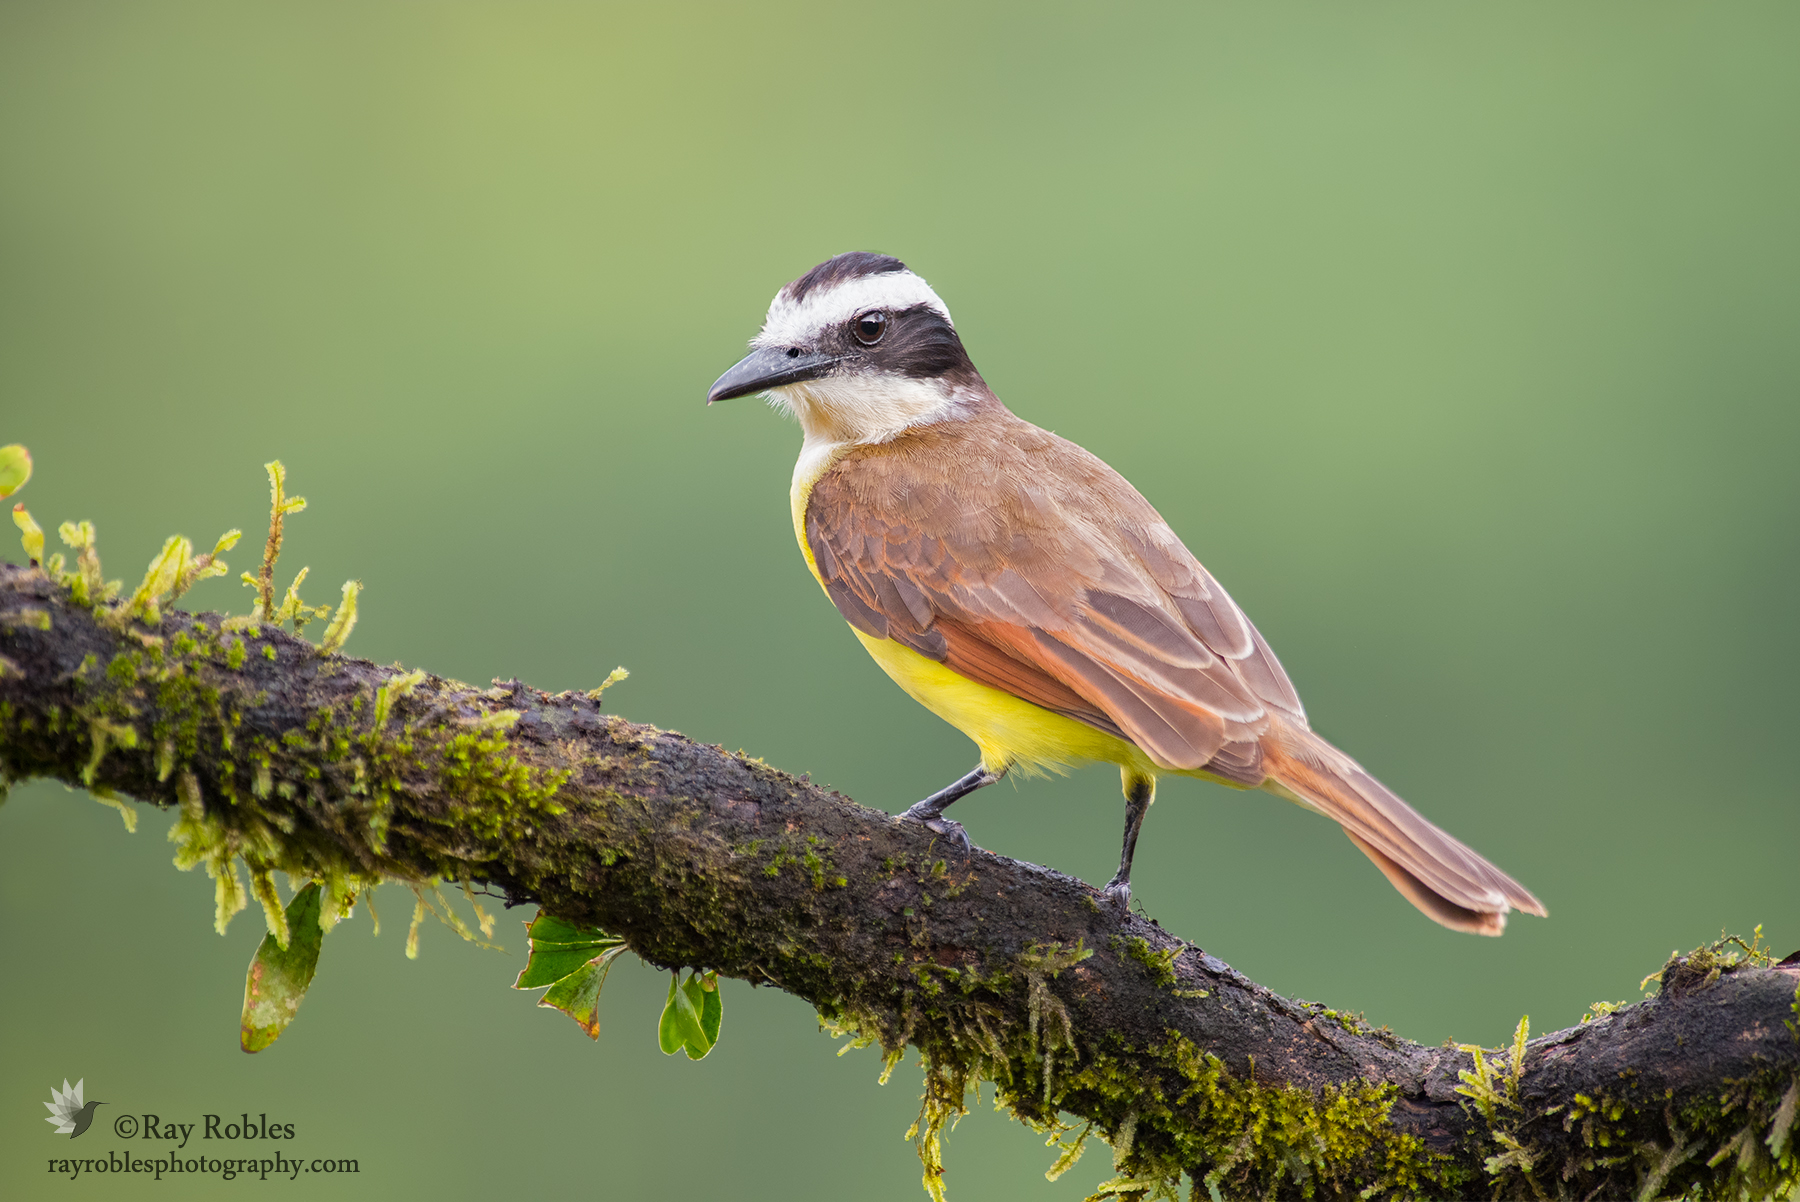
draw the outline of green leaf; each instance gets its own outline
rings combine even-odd
[[[610,941],[615,938],[597,928],[573,925],[541,911],[528,925],[528,937],[534,947],[540,944],[559,944],[586,943]]]
[[[524,990],[553,985],[588,965],[605,949],[600,945],[590,944],[571,949],[556,947],[546,949],[534,945],[527,965],[514,984],[514,988]]]
[[[701,980],[704,998],[701,1013],[701,1024],[709,1047],[717,1044],[722,1018],[722,996],[718,986],[717,973],[708,973]]]
[[[684,1036],[684,1044],[690,1059],[695,1060],[702,1058],[711,1048],[713,1042],[706,1034],[703,1023],[704,993],[696,977],[691,976],[683,985],[677,1004]]]
[[[574,926],[541,912],[527,927],[531,958],[515,982],[514,989],[530,989],[551,985],[574,973],[604,954],[622,949],[625,941],[596,928]]]
[[[613,960],[626,950],[623,940],[597,928],[576,926],[541,912],[528,926],[529,961],[514,983],[516,990],[550,987],[538,1005],[567,1013],[591,1038],[598,1039],[597,999]]]
[[[302,889],[284,910],[290,938],[287,948],[283,949],[272,934],[264,935],[247,974],[241,1029],[241,1046],[245,1052],[257,1052],[271,1045],[292,1021],[315,974],[323,933],[320,926],[321,888],[315,881]]]
[[[599,1037],[597,1006],[598,998],[613,961],[626,950],[622,945],[612,949],[593,959],[549,988],[539,1002],[539,1006],[560,1010],[575,1020],[593,1040]]]
[[[664,1054],[672,1055],[684,1047],[684,1036],[680,1029],[677,1007],[677,999],[680,995],[679,986],[679,973],[674,973],[672,978],[669,994],[659,1020],[659,1046]]]
[[[24,445],[14,444],[0,448],[0,498],[6,498],[20,490],[30,478],[32,471],[32,460]]]
[[[716,974],[708,974],[704,981],[697,973],[682,983],[678,972],[672,975],[671,989],[659,1025],[659,1044],[664,1052],[671,1055],[683,1049],[690,1060],[702,1060],[716,1043],[722,1015],[722,1004],[717,989]]]

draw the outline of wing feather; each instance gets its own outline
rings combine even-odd
[[[875,638],[887,638],[889,633],[887,619],[862,598],[842,577],[827,580],[826,587],[828,595],[841,614],[853,627]]]
[[[1184,709],[1174,699],[1145,688],[1043,630],[1029,631],[1036,654],[1034,659],[1101,707],[1130,739],[1154,759],[1173,767],[1198,767],[1207,761],[1226,741],[1223,719],[1200,708]]]
[[[1294,688],[1273,652],[1253,625],[1248,629],[1252,642],[1252,653],[1234,662],[1243,679],[1260,699],[1284,711],[1300,722],[1305,723],[1304,708]]]

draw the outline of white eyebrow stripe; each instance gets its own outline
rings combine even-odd
[[[824,291],[814,291],[798,306],[780,292],[773,301],[761,333],[751,342],[756,348],[801,342],[827,327],[845,322],[860,312],[872,309],[901,311],[924,303],[951,320],[947,307],[923,279],[909,271],[864,276],[844,281]]]

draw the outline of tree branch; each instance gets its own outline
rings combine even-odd
[[[1043,1129],[1077,1118],[1113,1144],[1120,1177],[1104,1189],[1125,1196],[1171,1193],[1185,1173],[1196,1196],[1401,1196],[1481,1193],[1523,1197],[1786,1195],[1800,1174],[1792,1133],[1800,1084],[1800,961],[1761,969],[1707,948],[1669,964],[1658,997],[1495,1055],[1419,1046],[1321,1007],[1277,996],[1153,923],[1102,908],[1095,889],[1059,873],[978,850],[967,856],[926,832],[742,756],[605,714],[589,694],[547,695],[513,681],[487,690],[331,654],[268,625],[167,611],[152,626],[108,606],[79,604],[40,570],[0,565],[0,772],[13,781],[39,776],[180,811],[180,855],[219,877],[221,922],[247,901],[232,862],[244,861],[260,897],[273,870],[321,879],[340,894],[380,881],[485,883],[509,899],[617,933],[647,962],[708,969],[796,994],[860,1040],[920,1048],[928,1072],[921,1143],[933,1187],[938,1131],[976,1079],[992,1080],[1017,1116]]]

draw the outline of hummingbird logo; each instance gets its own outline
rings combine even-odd
[[[71,1139],[78,1137],[87,1131],[93,1119],[95,1107],[104,1103],[97,1101],[83,1101],[83,1080],[78,1081],[71,1088],[65,1077],[62,1090],[52,1089],[52,1101],[45,1104],[52,1114],[45,1121],[55,1125],[56,1134],[69,1134]]]

